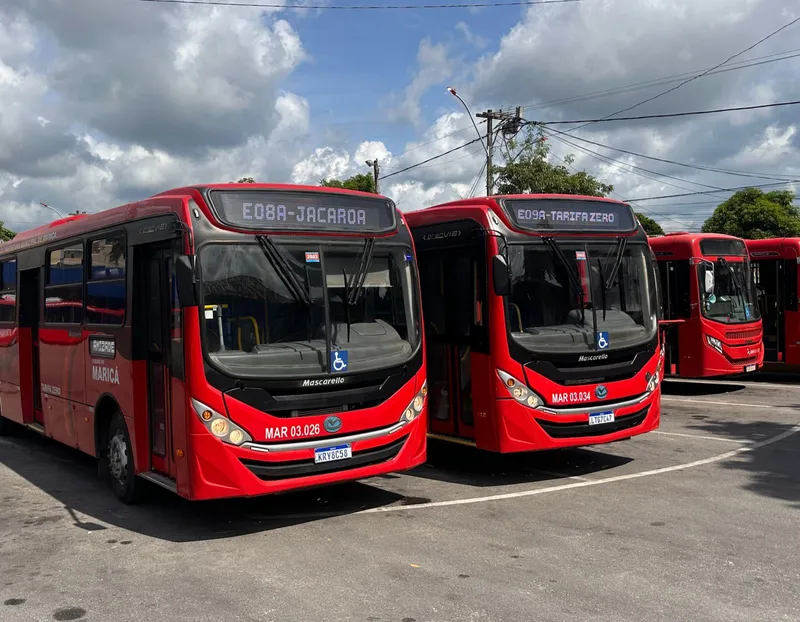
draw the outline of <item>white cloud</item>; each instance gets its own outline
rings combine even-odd
[[[431,87],[444,82],[453,72],[452,62],[449,57],[447,47],[443,44],[432,44],[429,39],[423,39],[420,44],[417,56],[418,68],[412,80],[405,90],[403,100],[390,114],[390,118],[395,121],[406,121],[418,127],[422,125],[422,112],[420,108],[420,99]]]

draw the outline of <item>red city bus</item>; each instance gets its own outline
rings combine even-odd
[[[146,479],[193,500],[258,495],[361,478],[411,468],[425,461],[427,393],[418,281],[413,242],[404,219],[391,200],[377,195],[316,187],[257,184],[224,184],[173,189],[143,201],[87,216],[70,217],[20,234],[0,249],[0,428],[16,422],[98,458],[99,469],[123,501],[133,502]]]
[[[800,309],[798,309],[798,264],[800,256],[800,238],[774,238],[759,240],[746,240],[746,246],[750,257],[758,305],[763,325],[764,362],[763,370],[800,372]]]
[[[467,199],[406,213],[418,252],[430,385],[429,436],[500,452],[529,451],[612,442],[649,431],[659,426],[663,351],[659,346],[655,264],[645,235],[629,205],[608,199],[566,195],[520,195]]]
[[[662,237],[648,238],[658,263],[663,308],[667,374],[687,378],[722,376],[755,371],[762,365],[764,354],[762,346],[762,324],[753,289],[750,266],[744,240],[721,234],[670,233]]]

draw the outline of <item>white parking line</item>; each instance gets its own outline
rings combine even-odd
[[[534,496],[555,492],[600,485],[635,479],[688,469],[721,461],[761,448],[784,439],[800,431],[800,422],[791,428],[771,438],[743,447],[707,458],[683,464],[640,472],[610,477],[602,479],[560,485],[531,490],[485,496],[401,506],[390,506],[366,509],[355,514],[368,514],[403,511],[473,504]]]
[[[789,407],[781,406],[744,403],[721,401],[705,400],[682,398],[677,398],[669,396],[662,396],[662,401],[673,402],[681,402],[699,404],[721,405],[756,408],[767,409],[774,409],[787,408]]]
[[[664,435],[698,439],[705,440],[725,442],[741,444],[750,444],[752,441],[747,441],[711,436],[700,435],[669,432],[659,430],[655,430],[650,433]]]

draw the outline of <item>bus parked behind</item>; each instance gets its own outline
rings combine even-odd
[[[751,262],[759,312],[761,313],[763,328],[764,360],[763,370],[800,372],[800,309],[798,309],[798,261],[800,261],[800,238],[773,238],[760,240],[749,240],[745,241]]]
[[[712,377],[754,372],[763,365],[763,357],[761,316],[755,298],[751,269],[744,241],[738,238],[721,234],[671,233],[648,239],[658,262],[663,309],[667,374],[687,378]]]

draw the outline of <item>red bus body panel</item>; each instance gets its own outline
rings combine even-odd
[[[658,262],[677,261],[690,263],[688,287],[689,293],[690,315],[676,323],[664,322],[662,334],[666,333],[666,340],[677,340],[678,361],[672,361],[666,374],[687,378],[716,377],[744,373],[747,366],[756,365],[755,370],[763,366],[764,353],[762,342],[762,320],[729,324],[708,319],[700,312],[700,286],[694,261],[701,259],[714,262],[718,256],[703,255],[700,250],[700,241],[706,239],[739,239],[721,234],[693,234],[681,233],[649,238],[649,242]],[[719,339],[722,344],[723,353],[718,352],[707,343],[706,334]],[[742,261],[742,257],[727,256],[730,262]]]
[[[226,398],[206,380],[201,342],[199,308],[172,309],[180,319],[183,333],[171,335],[179,341],[184,363],[183,376],[168,373],[169,407],[167,446],[172,449],[162,459],[152,453],[147,361],[128,358],[118,351],[112,360],[93,357],[88,345],[90,337],[115,335],[119,350],[129,351],[133,334],[130,317],[125,317],[124,324],[108,330],[94,325],[59,327],[39,321],[39,387],[33,387],[33,349],[31,329],[0,323],[0,414],[21,424],[35,424],[34,391],[41,394],[43,420],[33,429],[95,457],[97,453],[96,430],[98,409],[112,399],[123,415],[131,441],[136,474],[148,475],[152,471],[173,481],[178,496],[194,500],[262,495],[370,477],[385,473],[410,469],[426,461],[427,398],[419,415],[397,431],[382,437],[352,441],[353,455],[408,439],[392,459],[348,469],[344,460],[340,469],[301,477],[261,480],[241,460],[266,464],[290,463],[314,458],[314,448],[263,452],[223,443],[205,427],[191,405],[191,397],[216,410],[246,430],[256,444],[265,442],[265,428],[289,425],[322,425],[326,414],[288,419],[271,416],[233,398]],[[191,209],[198,209],[216,228],[235,231],[217,221],[196,186],[167,191],[144,201],[85,216],[72,216],[20,234],[11,242],[0,245],[0,262],[37,247],[57,248],[60,243],[149,218],[175,215],[184,231],[192,231]],[[421,339],[422,366],[395,394],[379,405],[342,414],[342,435],[396,424],[426,382],[425,347]],[[286,184],[224,184],[205,188],[328,192],[376,197],[365,193]],[[305,440],[318,440],[321,448],[336,442],[322,435]],[[133,309],[131,300],[136,294],[127,289],[126,309]],[[406,226],[403,216],[397,211],[399,226]],[[195,252],[186,241],[183,252]],[[111,315],[127,315],[111,310],[103,310]],[[134,263],[128,257],[128,271]]]
[[[620,421],[631,414],[645,414],[640,424],[603,435],[558,437],[548,434],[543,427],[550,423],[562,424],[575,423],[586,425],[589,416],[584,412],[572,415],[552,414],[523,406],[511,397],[496,372],[501,370],[526,383],[535,392],[544,398],[547,406],[551,405],[550,397],[553,393],[594,391],[599,383],[564,386],[530,370],[511,357],[508,345],[503,298],[495,295],[490,260],[498,251],[496,239],[487,235],[486,252],[487,262],[486,309],[489,332],[490,354],[472,352],[470,356],[474,421],[473,428],[458,422],[459,438],[473,442],[478,448],[502,453],[534,451],[608,443],[651,431],[660,425],[660,405],[662,369],[659,374],[659,385],[645,400],[633,406],[618,408],[610,404]],[[485,228],[490,228],[489,213],[501,220],[505,226],[518,232],[495,201],[499,198],[583,199],[601,202],[620,203],[612,199],[566,195],[510,195],[502,197],[466,199],[406,213],[406,217],[413,231],[422,227],[467,219],[474,220]],[[643,394],[647,385],[646,374],[654,374],[659,367],[660,347],[643,368],[630,379],[603,383],[608,388],[608,401],[620,400]],[[456,415],[448,421],[436,420],[429,414],[429,431],[433,437],[454,435]],[[582,403],[566,401],[559,406],[580,407]],[[582,237],[610,237],[606,235],[580,233]],[[577,234],[553,232],[554,236],[569,237]],[[448,360],[448,376],[452,374],[452,366]],[[433,376],[429,362],[429,383]],[[418,257],[423,256],[417,244]]]

